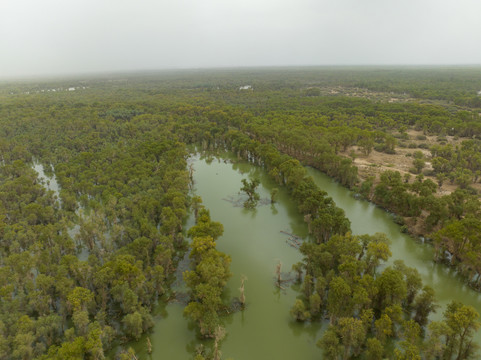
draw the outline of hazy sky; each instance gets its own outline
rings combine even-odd
[[[235,66],[383,64],[481,64],[481,1],[475,0],[195,0],[0,0],[0,77],[109,71],[175,68],[194,68]]]

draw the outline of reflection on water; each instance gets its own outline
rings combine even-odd
[[[289,198],[285,189],[279,189],[278,202],[272,207],[268,205],[259,206],[252,212],[222,199],[238,197],[243,178],[258,178],[261,182],[258,191],[262,198],[270,198],[270,191],[278,186],[270,180],[263,170],[242,162],[233,164],[228,161],[210,157],[208,162],[196,157],[191,160],[194,166],[195,192],[202,197],[204,205],[209,209],[213,220],[221,222],[224,226],[224,235],[217,241],[219,250],[232,256],[231,271],[233,275],[228,284],[227,294],[230,298],[238,297],[242,276],[246,276],[245,291],[247,307],[245,311],[232,314],[225,319],[224,324],[228,334],[221,344],[222,358],[262,360],[267,359],[289,360],[294,359],[320,359],[321,351],[314,345],[321,335],[322,324],[300,324],[291,320],[289,312],[295,300],[297,293],[287,286],[286,290],[281,291],[274,285],[276,264],[281,261],[283,273],[288,273],[292,265],[300,260],[300,253],[286,243],[287,236],[279,232],[283,230],[295,234],[303,238],[307,237],[307,228],[297,211],[297,207]],[[152,358],[181,359],[192,359],[199,344],[209,347],[211,343],[198,341],[194,329],[189,328],[187,320],[183,316],[183,306],[173,303],[164,308],[169,316],[157,316],[154,331],[150,336],[153,347]],[[147,358],[145,341],[145,337],[133,346],[140,358]]]
[[[262,182],[258,190],[261,197],[269,197],[272,189],[279,186],[271,181],[263,170],[244,162],[234,164],[209,156],[208,161],[198,156],[190,159],[194,167],[195,192],[202,197],[204,204],[210,211],[212,219],[224,224],[225,233],[218,241],[218,249],[232,256],[231,270],[233,275],[228,284],[229,297],[238,297],[241,276],[246,276],[245,289],[247,307],[245,311],[235,313],[224,319],[227,335],[221,346],[223,359],[281,359],[322,359],[321,351],[315,345],[328,324],[296,323],[290,318],[289,311],[295,300],[297,294],[292,285],[282,292],[274,286],[276,264],[281,261],[283,272],[288,272],[293,264],[300,260],[300,253],[286,243],[286,237],[279,231],[284,230],[305,239],[307,235],[307,228],[285,189],[279,188],[278,202],[273,206],[259,206],[254,212],[238,207],[222,199],[238,196],[242,178],[258,178]],[[432,247],[403,234],[388,213],[367,202],[354,199],[349,191],[314,169],[308,169],[309,174],[313,176],[317,184],[331,196],[339,207],[343,208],[351,222],[353,234],[385,232],[392,241],[391,247],[393,256],[389,263],[400,258],[409,266],[417,268],[425,282],[436,290],[437,298],[442,307],[452,300],[458,300],[473,306],[481,313],[480,295],[467,287],[446,267],[432,262]],[[132,345],[141,359],[162,358],[176,360],[193,358],[199,346],[210,346],[211,342],[202,342],[197,339],[194,331],[183,316],[183,305],[176,303],[171,303],[155,316],[156,323],[153,333],[149,335],[153,346],[153,356],[147,356],[146,336]],[[443,307],[432,318],[437,319],[442,317]],[[476,340],[481,340],[479,333]]]
[[[39,181],[48,191],[53,191],[55,198],[58,204],[62,204],[59,191],[60,191],[60,186],[57,181],[56,177],[53,171],[46,173],[44,165],[38,162],[34,161],[32,168],[37,172]],[[85,261],[88,259],[89,253],[88,249],[84,246],[78,243],[78,252],[77,256],[81,261]],[[79,234],[80,228],[79,224],[74,224],[67,231],[71,239],[76,240],[76,236]],[[76,215],[82,216],[83,207],[79,203],[76,210]]]
[[[454,299],[472,306],[481,314],[481,294],[470,289],[456,273],[447,266],[433,262],[433,249],[430,244],[426,244],[405,234],[400,231],[400,226],[394,223],[391,215],[385,211],[366,201],[356,200],[347,189],[341,186],[325,175],[314,169],[307,168],[308,172],[314,179],[317,185],[331,196],[339,207],[343,208],[351,223],[352,232],[356,234],[385,232],[391,240],[391,250],[393,255],[389,263],[399,259],[404,261],[408,266],[416,268],[422,276],[424,284],[431,286],[436,292],[436,298],[441,307],[431,318],[437,320],[441,319],[445,306]],[[481,343],[481,332],[478,333],[475,339]]]
[[[44,167],[41,163],[35,162],[34,162],[32,167],[38,174],[38,180],[39,178],[41,184],[48,190],[53,191],[56,199],[60,202],[59,187],[55,176],[53,173],[51,176],[47,176],[45,172]]]

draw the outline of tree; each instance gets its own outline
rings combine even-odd
[[[366,268],[366,273],[369,274],[374,275],[376,269],[379,265],[381,261],[387,261],[392,254],[389,248],[389,241],[385,235],[377,233],[369,238],[369,241],[367,247],[366,257],[365,261],[367,265]]]
[[[260,195],[256,192],[256,190],[260,183],[260,179],[254,179],[249,182],[247,179],[242,179],[242,183],[243,185],[240,190],[245,193],[247,194],[248,198],[249,199],[244,202],[244,207],[247,208],[255,208],[259,199],[260,199]]]
[[[404,306],[409,309],[413,302],[416,295],[422,286],[422,281],[418,271],[414,268],[407,267],[402,260],[397,260],[393,263],[395,264],[395,269],[403,273],[405,282],[406,284],[407,294]]]
[[[222,294],[227,282],[231,275],[229,267],[231,261],[230,257],[216,249],[216,244],[212,236],[208,235],[200,237],[194,237],[191,246],[192,250],[189,256],[192,260],[191,265],[192,270],[183,272],[184,281],[191,291],[191,300],[184,310],[184,314],[195,322],[199,327],[201,336],[206,337],[212,337],[219,323],[219,313],[223,307]],[[221,223],[212,224],[207,212],[200,216],[196,225],[188,231],[192,234],[211,234],[220,236],[222,228]],[[204,209],[200,212],[208,211]]]
[[[220,222],[211,221],[210,214],[209,210],[203,208],[198,211],[198,217],[195,225],[188,230],[188,236],[192,238],[198,237],[199,238],[210,236],[214,241],[218,239],[223,233],[223,226]]]
[[[360,352],[366,336],[366,332],[361,320],[350,317],[346,318],[340,318],[335,328],[337,333],[341,340],[341,344],[343,345],[344,349],[342,357],[343,360],[347,360],[353,356],[357,356]]]
[[[138,340],[140,337],[143,331],[142,324],[142,317],[140,313],[136,311],[136,312],[129,314],[128,314],[124,317],[122,321],[124,326],[124,330],[127,336],[136,340]]]
[[[400,347],[395,349],[394,352],[394,359],[397,360],[421,360],[420,349],[415,345],[406,341],[401,341],[400,343]]]
[[[358,141],[358,145],[365,156],[367,156],[371,153],[374,146],[374,141],[371,134],[369,132],[365,132],[364,136],[359,139]]]
[[[241,276],[241,287],[239,288],[240,294],[239,300],[241,304],[241,307],[243,308],[245,307],[246,297],[245,299],[245,294],[244,283],[246,279],[247,281],[247,277],[243,276]]]
[[[305,321],[309,319],[310,317],[310,313],[306,308],[305,304],[304,303],[301,299],[297,299],[293,307],[292,307],[290,312],[292,317],[297,321]]]
[[[376,278],[376,285],[378,289],[377,300],[377,308],[381,310],[388,306],[393,305],[400,304],[402,300],[406,297],[407,293],[406,283],[403,278],[402,273],[397,270],[388,267],[382,272],[380,276]]]
[[[445,334],[446,340],[446,347],[443,358],[450,359],[454,356],[458,359],[467,359],[476,354],[478,350],[478,346],[471,341],[474,334],[479,328],[480,324],[478,320],[479,316],[475,309],[470,306],[462,305],[461,303],[453,301],[448,305],[446,310],[444,313],[444,320],[449,328],[449,332]]]
[[[385,357],[383,357],[384,352],[384,348],[381,342],[376,338],[368,338],[366,344],[366,358],[372,360],[381,360]]]
[[[302,281],[302,277],[304,266],[302,262],[299,262],[292,265],[292,270],[297,274],[296,279],[296,281],[300,283]]]
[[[271,204],[273,204],[277,202],[278,195],[279,191],[278,188],[274,188],[274,190],[273,188],[270,194],[271,198]]]
[[[195,220],[197,221],[198,217],[199,210],[203,208],[202,202],[202,198],[199,196],[193,196],[192,199],[192,204],[191,206],[194,211]]]
[[[221,353],[219,349],[219,342],[222,341],[226,334],[226,329],[220,326],[217,326],[217,327],[214,334],[214,349],[213,360],[220,360],[221,358]]]
[[[413,165],[417,174],[420,174],[422,170],[425,166],[425,162],[424,159],[420,158],[415,158],[413,161]]]
[[[322,300],[320,295],[316,292],[309,296],[310,312],[311,316],[314,317],[318,315],[320,313],[322,304]]]
[[[375,321],[376,337],[381,343],[384,343],[387,338],[392,336],[393,334],[393,329],[392,331],[393,326],[391,318],[386,314],[382,314],[380,318],[379,319]]]
[[[465,254],[465,250],[471,246],[475,246],[481,242],[481,221],[471,216],[469,216],[460,220],[456,220],[452,221],[434,234],[435,244],[437,249],[438,257],[442,255],[439,253],[443,250],[447,250],[452,254],[450,262],[452,266],[460,259],[462,259]]]
[[[324,336],[317,342],[317,346],[323,350],[323,354],[326,359],[330,359],[335,360],[339,359],[343,352],[343,348],[335,331],[331,326],[324,334]]]
[[[330,322],[332,325],[337,317],[345,317],[351,315],[351,289],[348,283],[341,277],[334,277],[329,284],[329,290],[327,304],[327,309],[330,315]]]
[[[428,324],[428,334],[424,349],[424,353],[426,360],[442,359],[446,348],[446,345],[443,338],[445,336],[450,336],[451,332],[447,324],[443,321],[434,321]]]
[[[431,312],[435,312],[438,305],[435,304],[435,297],[434,290],[428,286],[424,286],[422,293],[417,295],[415,302],[413,307],[415,311],[414,319],[421,327],[426,326],[428,321],[428,317]]]

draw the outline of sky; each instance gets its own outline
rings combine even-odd
[[[308,65],[444,65],[481,64],[481,1],[476,0],[143,0],[0,0],[0,78],[160,69]]]

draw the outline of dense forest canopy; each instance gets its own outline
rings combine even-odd
[[[436,309],[434,291],[422,284],[416,270],[399,263],[382,271],[377,267],[391,255],[385,236],[352,236],[346,214],[306,175],[305,164],[323,171],[360,196],[396,213],[405,231],[430,238],[435,248],[435,260],[457,268],[469,286],[481,290],[481,207],[479,202],[481,174],[481,73],[479,68],[344,67],[340,68],[291,68],[174,71],[0,83],[0,359],[102,359],[110,347],[139,337],[153,326],[151,312],[158,302],[169,302],[176,263],[190,250],[191,268],[183,275],[191,295],[184,314],[196,324],[200,337],[216,339],[213,351],[196,357],[219,359],[218,344],[225,334],[220,322],[228,307],[222,297],[232,255],[215,249],[223,225],[211,219],[201,200],[188,194],[193,179],[186,162],[191,144],[202,150],[231,150],[239,157],[265,168],[277,183],[288,190],[308,226],[312,239],[300,247],[305,260],[294,267],[303,289],[291,312],[297,321],[320,321],[327,316],[331,324],[319,343],[327,358],[466,359],[476,357],[477,346],[469,340],[479,325],[473,308],[454,302],[446,309],[443,321],[428,323],[428,314]],[[32,165],[41,163],[47,176],[55,176],[60,188],[58,196],[41,182]],[[198,221],[190,230],[183,227],[190,207]],[[133,358],[132,350],[122,349],[115,355],[124,360]],[[255,183],[245,183],[245,191],[254,197]],[[375,166],[386,159],[396,159],[388,166]],[[401,158],[409,163],[409,168],[398,167]]]

